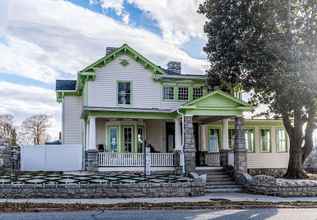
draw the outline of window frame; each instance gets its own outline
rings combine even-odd
[[[186,101],[190,100],[190,87],[186,86],[178,86],[177,89],[177,100],[180,101]],[[187,99],[180,99],[180,89],[187,89]]]
[[[277,128],[275,129],[276,143],[276,152],[279,153],[287,153],[288,151],[288,136],[286,130],[283,128]],[[281,151],[280,148],[280,142],[278,132],[280,131],[284,131],[285,145],[285,151]]]
[[[174,86],[164,85],[163,88],[163,92],[162,90],[163,94],[162,93],[163,96],[163,100],[166,101],[174,101],[175,99],[175,87]],[[173,89],[172,98],[173,99],[167,99],[165,96],[165,90],[166,88],[170,88]]]
[[[132,97],[133,86],[132,81],[118,80],[117,82],[117,86],[116,91],[117,95],[116,99],[117,105],[124,106],[131,106],[133,102],[132,99],[133,95]],[[130,85],[130,104],[125,104],[127,103],[123,104],[119,103],[119,83],[129,83]]]
[[[193,87],[192,90],[192,99],[195,100],[200,98],[204,96],[203,86],[199,86],[201,87]],[[195,96],[195,89],[200,89],[201,93],[201,95],[196,97]]]
[[[245,132],[249,130],[253,132],[253,143],[252,141],[253,147],[253,151],[251,151],[248,149],[247,148],[249,154],[250,153],[256,153],[256,133],[255,128],[250,128],[246,127],[245,129],[244,127],[245,142],[247,141],[246,139],[246,135],[247,133]]]
[[[272,153],[272,132],[271,128],[267,128],[263,127],[264,128],[259,128],[259,136],[260,143],[259,145],[261,154],[262,153]],[[269,148],[268,151],[263,151],[262,141],[262,137],[261,132],[263,130],[267,130],[269,131],[270,139],[268,143],[269,144]]]

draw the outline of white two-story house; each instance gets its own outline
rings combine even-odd
[[[287,167],[288,161],[288,138],[280,120],[249,120],[243,119],[244,112],[250,112],[251,106],[235,96],[219,91],[208,91],[206,84],[206,75],[186,75],[181,73],[181,62],[169,62],[166,69],[156,65],[126,44],[118,48],[107,48],[105,56],[78,72],[77,80],[57,80],[56,84],[57,100],[62,103],[62,144],[81,144],[85,153],[83,169],[108,170],[142,170],[144,146],[151,147],[151,165],[153,169],[173,170],[181,166],[185,172],[189,172],[200,166],[221,166],[232,165],[241,171],[261,169],[283,169]]]

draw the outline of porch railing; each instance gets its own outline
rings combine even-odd
[[[143,167],[144,165],[144,154],[142,153],[117,153],[105,152],[102,152],[98,153],[98,166],[101,167]],[[172,153],[150,153],[151,157],[151,166],[154,167],[170,167],[174,166],[174,154]]]
[[[211,166],[220,166],[220,153],[218,152],[208,152],[206,155],[206,165]]]

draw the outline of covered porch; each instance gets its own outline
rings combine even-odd
[[[175,114],[169,111],[159,113],[151,111],[136,112],[139,110],[133,109],[134,112],[105,111],[104,108],[102,111],[90,110],[87,115],[85,130],[86,161],[85,166],[87,170],[110,171],[143,171],[145,163],[145,147],[148,147],[151,151],[146,155],[150,157],[151,165],[151,170],[156,171],[175,171],[175,130],[174,122]]]

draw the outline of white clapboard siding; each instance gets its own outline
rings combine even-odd
[[[134,60],[125,55],[122,55],[104,67],[96,71],[96,80],[88,82],[88,106],[95,107],[118,107],[117,102],[117,81],[132,81],[132,104],[127,107],[132,108],[168,108],[168,109],[177,107],[182,103],[178,102],[166,102],[162,101],[162,87],[160,83],[153,80],[152,77],[152,73]],[[126,67],[120,64],[122,59],[127,59],[129,63]]]
[[[81,127],[81,123],[82,103],[82,98],[78,96],[66,96],[64,97],[63,108],[63,114],[62,118],[63,122],[63,130],[62,134],[63,138],[63,143],[66,144],[81,144],[82,136]]]
[[[287,168],[288,164],[289,157],[289,153],[248,153],[247,160],[248,168]]]

